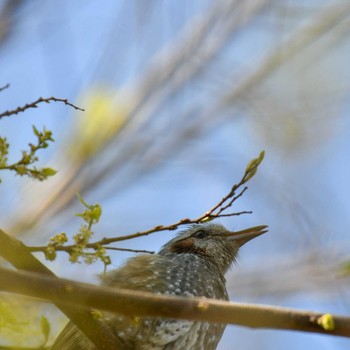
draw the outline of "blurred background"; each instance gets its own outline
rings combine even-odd
[[[29,143],[35,140],[31,126],[50,129],[56,142],[40,154],[40,165],[58,169],[57,175],[44,182],[37,182],[2,172],[0,191],[0,227],[30,245],[46,244],[51,235],[64,231],[71,237],[82,223],[74,214],[83,211],[75,193],[80,193],[88,203],[100,203],[103,209],[102,220],[95,229],[95,239],[127,234],[201,215],[219,201],[241,177],[248,162],[264,149],[266,156],[255,177],[248,183],[249,189],[235,204],[234,211],[252,210],[254,214],[222,219],[221,223],[234,230],[264,224],[269,225],[269,233],[247,244],[241,251],[239,262],[227,276],[230,300],[275,305],[348,315],[350,311],[349,233],[350,125],[350,1],[195,0],[185,2],[165,0],[75,1],[2,0],[0,4],[0,86],[12,85],[0,93],[0,112],[12,109],[42,97],[66,98],[86,111],[81,112],[59,103],[45,104],[21,114],[0,120],[0,136],[6,136],[11,145],[9,161],[16,161]],[[350,347],[349,339],[284,331],[255,330],[228,325],[218,350],[237,349],[345,349]],[[32,305],[23,315],[28,334],[20,338],[13,328],[0,333],[0,344],[41,345],[40,315],[45,314],[53,327],[52,340],[66,321],[54,307],[11,298],[12,310],[23,311],[22,305]],[[59,253],[57,261],[47,262],[39,252],[38,257],[60,276],[95,283],[104,265],[69,264],[66,253]],[[114,245],[126,248],[157,250],[173,236],[174,232],[162,232]],[[113,267],[119,267],[132,253],[111,252]]]

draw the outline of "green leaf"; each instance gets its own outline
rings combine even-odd
[[[96,223],[98,222],[102,214],[102,209],[100,205],[99,204],[95,204],[97,205],[94,205],[94,207],[91,211],[91,219]]]
[[[328,331],[333,331],[335,328],[335,324],[333,316],[330,314],[325,314],[318,318],[317,323],[319,325],[325,330]]]
[[[50,238],[50,242],[54,245],[57,246],[61,246],[68,241],[68,239],[66,233],[62,232],[62,233],[57,234],[54,236]]]
[[[207,216],[203,218],[200,222],[205,223],[209,222],[215,219],[213,218],[215,217]]]
[[[251,160],[248,164],[246,168],[245,173],[243,177],[243,183],[247,182],[248,181],[256,174],[257,170],[258,167],[264,158],[265,152],[266,151],[261,151],[258,157],[254,159]]]
[[[37,128],[33,125],[32,126],[34,134],[38,137],[40,137],[40,133]]]
[[[47,177],[54,176],[57,172],[57,171],[51,168],[43,168],[41,171],[44,176]]]
[[[82,205],[89,209],[92,207],[88,205],[80,195],[81,194],[77,193],[78,200],[79,200],[81,204],[84,204]]]
[[[51,327],[50,323],[46,317],[42,315],[41,318],[40,324],[42,333],[43,333],[44,337],[44,341],[43,346],[47,343],[50,333],[51,329]]]
[[[44,253],[45,255],[46,260],[52,261],[55,260],[56,256],[57,255],[56,250],[52,245],[48,245],[46,248]]]
[[[102,317],[102,313],[98,310],[91,310],[91,314],[94,319],[96,320],[100,320]]]

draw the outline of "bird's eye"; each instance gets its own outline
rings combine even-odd
[[[200,239],[205,238],[207,236],[207,232],[203,230],[199,230],[195,232],[193,236],[194,237]]]

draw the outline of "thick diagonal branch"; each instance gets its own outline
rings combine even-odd
[[[54,278],[35,273],[20,271],[11,271],[0,267],[0,290],[17,293],[40,298],[56,303],[63,303],[88,306],[103,310],[110,311],[130,316],[147,316],[206,321],[210,322],[235,324],[248,327],[292,330],[350,337],[350,318],[339,316],[307,311],[301,311],[285,308],[244,304],[200,298],[194,298],[160,295],[150,293],[107,287],[99,287],[63,279]],[[324,324],[321,319],[329,319],[331,326]]]
[[[119,339],[115,336],[113,332],[102,323],[94,319],[89,309],[79,306],[75,306],[81,304],[70,304],[62,303],[62,300],[56,300],[55,305],[71,320],[79,327],[92,342],[96,345],[98,349],[109,350],[122,349],[123,347]],[[11,271],[12,273],[25,274],[29,272],[38,274],[42,278],[46,277],[51,281],[56,281],[60,283],[58,278],[44,265],[34,257],[23,243],[8,235],[0,229],[0,255],[17,268],[24,271],[19,272]],[[1,283],[11,283],[6,277],[6,270],[0,272],[0,279]],[[33,285],[36,281],[33,279],[26,279],[25,283]]]

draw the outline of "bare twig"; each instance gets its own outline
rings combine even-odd
[[[5,86],[1,87],[0,88],[0,92],[1,92],[6,89],[10,87],[10,85],[8,82]]]
[[[155,254],[155,253],[156,252],[147,250],[133,249],[124,248],[114,247],[105,247],[105,249],[112,250],[128,252],[136,253],[140,253]]]
[[[247,189],[246,185],[236,196],[236,191],[244,185],[255,173],[264,155],[262,151],[258,158],[253,160],[247,168],[241,180],[231,188],[229,193],[220,200],[217,204],[200,216],[194,219],[184,218],[173,224],[167,225],[158,225],[146,231],[140,231],[129,235],[107,238],[103,238],[98,241],[85,244],[85,248],[89,248],[97,250],[99,247],[108,245],[117,242],[145,236],[155,232],[176,230],[180,226],[191,224],[196,224],[213,220],[222,217],[227,217],[236,216],[244,214],[251,214],[251,211],[243,211],[223,214],[224,211],[231,207],[234,202],[243,195]],[[77,245],[74,244],[70,245],[59,245],[55,247],[55,251],[64,251],[68,253],[72,253]],[[28,247],[31,252],[45,252],[48,246],[31,246],[33,247]],[[115,250],[123,250],[120,248],[115,248]]]
[[[223,217],[227,217],[238,216],[244,214],[251,214],[254,212],[250,211],[243,211],[239,212],[226,214],[220,214],[220,218]]]
[[[232,206],[233,202],[240,198],[248,188],[249,187],[244,187],[242,191],[236,196],[233,195],[235,195],[235,191],[242,185],[242,179],[241,182],[238,184],[236,188],[234,187],[232,188],[230,193],[225,197],[222,200],[216,207],[217,208],[211,210],[214,211],[218,209],[218,211],[217,215],[221,217],[223,216],[227,216],[227,214],[225,215],[221,215],[221,213],[227,209]],[[228,201],[231,197],[231,199],[228,203],[224,205],[224,203]],[[243,213],[252,213],[250,212],[240,212]],[[213,214],[209,214],[210,216]],[[235,214],[240,214],[238,213],[237,213]]]
[[[146,316],[205,321],[210,322],[235,324],[248,327],[291,330],[324,334],[338,336],[350,337],[350,318],[346,317],[316,312],[295,310],[288,308],[237,303],[201,298],[193,298],[163,295],[157,295],[145,292],[100,286],[99,287],[69,280],[53,278],[36,273],[21,271],[16,271],[0,268],[1,275],[0,284],[0,290],[41,298],[52,302],[86,306],[130,316]]]
[[[43,102],[48,103],[52,101],[57,102],[61,102],[77,110],[83,111],[85,110],[69,102],[68,99],[62,99],[54,97],[44,98],[40,97],[35,101],[31,103],[29,103],[21,107],[21,106],[13,110],[8,110],[0,114],[0,119],[4,117],[6,117],[17,114],[23,112],[28,109],[33,108],[37,108],[38,106],[37,105]]]

